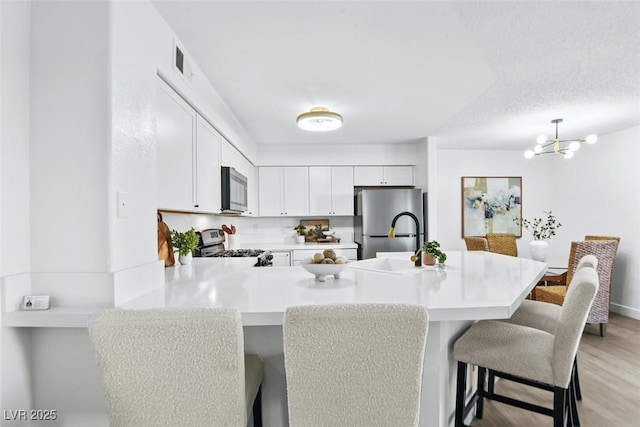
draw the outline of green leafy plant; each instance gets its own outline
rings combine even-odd
[[[442,251],[441,251],[439,242],[434,240],[435,241],[429,241],[424,243],[422,248],[423,254],[429,254],[436,258],[440,264],[444,264],[448,256]]]
[[[305,226],[301,224],[297,226],[293,229],[297,232],[298,235],[304,236],[306,233],[306,226]]]
[[[523,227],[528,231],[532,233],[534,240],[545,240],[550,238],[556,234],[556,229],[562,226],[562,224],[558,222],[552,212],[553,211],[543,211],[543,213],[547,215],[545,219],[539,218],[535,218],[532,220],[514,218],[514,222]]]
[[[179,232],[173,229],[171,233],[172,246],[178,250],[180,255],[184,256],[189,254],[195,249],[196,249],[199,243],[199,237],[193,227],[185,232]]]

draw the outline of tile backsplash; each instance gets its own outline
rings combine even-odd
[[[227,216],[204,214],[186,214],[171,212],[163,212],[163,220],[171,230],[185,231],[191,227],[200,230],[211,228],[221,228],[222,224],[229,226],[234,225],[239,239],[245,242],[270,243],[295,242],[295,234],[294,227],[300,224],[301,219],[311,219],[306,217],[263,218],[257,217]],[[329,217],[324,219],[328,219],[331,229],[336,231],[335,236],[341,238],[343,242],[353,242],[353,217]]]

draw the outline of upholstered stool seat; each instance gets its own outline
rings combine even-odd
[[[553,350],[554,338],[552,334],[536,329],[495,320],[479,321],[454,344],[454,356],[456,360],[490,369],[524,377],[547,384],[568,384],[569,379],[554,378],[553,370],[550,369]]]

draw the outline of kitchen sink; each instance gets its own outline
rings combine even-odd
[[[425,269],[420,267],[415,267],[414,263],[408,259],[407,260],[391,258],[374,258],[370,259],[348,263],[350,268],[358,270],[362,270],[399,275],[404,275],[416,273],[423,271]]]

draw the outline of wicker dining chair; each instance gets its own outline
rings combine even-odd
[[[489,251],[488,241],[487,241],[486,237],[478,236],[473,236],[471,237],[464,237],[466,247],[468,251]]]
[[[588,324],[599,324],[600,335],[604,337],[606,332],[606,323],[608,323],[612,273],[614,261],[618,246],[619,238],[611,239],[591,239],[579,242],[572,242],[567,273],[566,283],[570,285],[578,263],[583,256],[591,254],[596,256],[598,263],[597,269],[600,282],[599,289],[587,319]],[[536,300],[555,304],[562,305],[569,286],[559,285],[552,286],[540,286],[536,288]]]
[[[517,247],[516,238],[515,234],[509,233],[488,233],[486,237],[488,244],[488,250],[491,252],[506,255],[517,257],[518,253]]]

